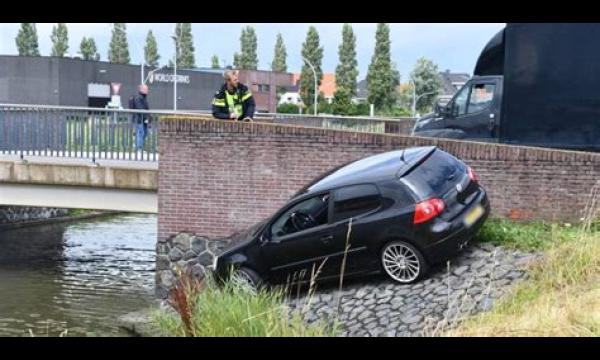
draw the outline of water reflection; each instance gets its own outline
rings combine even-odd
[[[15,335],[27,335],[30,328],[37,335],[57,335],[65,329],[72,335],[123,335],[114,322],[119,315],[142,308],[152,302],[154,281],[154,248],[156,236],[156,218],[152,215],[126,215],[67,224],[46,225],[0,232],[0,336]]]

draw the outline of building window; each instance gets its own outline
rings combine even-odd
[[[257,91],[260,92],[269,92],[270,90],[270,85],[266,84],[258,84],[257,87]]]

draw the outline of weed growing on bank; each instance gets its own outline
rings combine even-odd
[[[209,275],[200,283],[188,274],[179,274],[176,286],[172,292],[169,301],[177,313],[169,313],[161,311],[154,314],[153,319],[162,334],[170,336],[219,337],[272,337],[335,336],[337,330],[323,322],[309,324],[304,321],[299,313],[293,312],[287,306],[285,300],[285,291],[281,289],[270,289],[260,288],[256,290],[239,283],[229,282],[220,285]]]

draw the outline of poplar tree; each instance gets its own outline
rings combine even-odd
[[[287,64],[286,62],[287,54],[284,42],[283,41],[282,34],[278,33],[274,51],[274,57],[271,66],[272,71],[281,72],[287,72]]]
[[[367,77],[368,99],[369,103],[373,104],[377,110],[388,110],[392,108],[396,100],[395,87],[399,75],[392,65],[391,59],[390,46],[391,45],[389,27],[387,24],[381,23],[377,25],[375,49],[368,70]]]
[[[181,68],[195,68],[195,54],[194,56],[195,49],[193,43],[193,39],[192,28],[191,23],[177,23],[176,26],[175,31],[177,54],[176,58],[177,60],[177,66]],[[171,60],[170,62],[171,66],[173,65]]]
[[[221,67],[220,64],[219,58],[216,54],[212,56],[211,61],[211,68],[215,69],[219,69]]]
[[[81,53],[84,60],[93,60],[97,61],[100,60],[100,54],[97,52],[97,48],[94,39],[90,37],[90,38],[83,37],[81,42],[80,45],[80,53]]]
[[[69,46],[68,45],[68,29],[64,23],[59,23],[53,27],[51,35],[51,40],[53,44],[52,50],[51,52],[51,56],[63,57],[68,51]]]
[[[156,67],[159,63],[160,55],[158,54],[157,43],[156,39],[151,30],[147,33],[146,44],[144,48],[144,54],[145,64]]]
[[[256,70],[258,65],[257,48],[257,38],[256,33],[253,27],[249,26],[242,28],[240,39],[240,52],[234,54],[234,66],[239,69]]]
[[[344,24],[342,32],[342,42],[339,47],[338,52],[339,58],[339,62],[336,68],[336,90],[333,101],[334,107],[334,112],[344,114],[348,113],[351,107],[351,98],[356,95],[358,69],[358,65],[356,57],[356,39],[352,27],[348,24]]]
[[[126,31],[126,23],[114,23],[113,26],[111,40],[109,45],[108,60],[113,63],[122,64],[130,64],[130,58],[127,38]]]
[[[37,31],[35,23],[21,23],[21,27],[15,40],[18,50],[19,56],[40,56],[39,49]]]
[[[304,60],[300,78],[300,95],[304,104],[308,107],[312,106],[314,103],[314,97],[315,91],[318,91],[318,87],[321,83],[322,75],[321,65],[323,56],[323,49],[320,45],[319,35],[317,29],[313,26],[311,26],[308,31],[305,41],[302,46],[302,56],[308,60],[313,65],[315,69],[317,80],[317,89],[315,89],[313,71],[309,65]]]

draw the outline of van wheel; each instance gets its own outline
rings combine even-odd
[[[233,284],[238,285],[247,286],[254,290],[258,290],[263,284],[261,277],[253,270],[247,267],[240,267],[234,271],[232,275],[231,280]]]
[[[428,272],[428,265],[419,250],[411,244],[404,241],[392,241],[384,246],[381,252],[380,259],[383,270],[390,278],[396,282],[403,284],[407,284],[415,282],[421,279]]]

